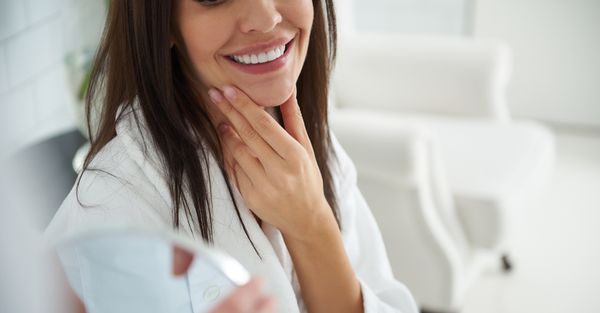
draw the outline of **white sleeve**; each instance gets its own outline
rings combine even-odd
[[[365,313],[418,313],[417,306],[410,292],[405,285],[394,278],[379,228],[368,206],[357,185],[357,173],[354,165],[335,137],[332,134],[333,147],[337,156],[339,167],[333,169],[333,173],[337,174],[336,188],[339,208],[341,215],[344,244],[354,270],[360,282]]]

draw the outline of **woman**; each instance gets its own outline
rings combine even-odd
[[[94,131],[91,150],[78,184],[64,202],[50,228],[49,233],[72,231],[93,223],[127,222],[170,228],[210,243],[234,256],[252,272],[265,278],[282,312],[416,312],[415,305],[407,289],[393,278],[378,228],[356,185],[356,172],[351,161],[330,132],[327,123],[327,101],[329,76],[335,54],[335,20],[332,0],[119,0],[112,3],[88,94],[88,112],[97,108],[100,113],[99,125]],[[191,295],[203,292],[195,289],[191,272]]]

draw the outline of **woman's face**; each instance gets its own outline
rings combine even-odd
[[[265,107],[278,106],[287,100],[292,93],[306,57],[314,14],[312,0],[176,0],[175,12],[177,22],[191,60],[201,79],[208,88],[213,87],[220,88],[227,84],[236,85],[258,104]]]

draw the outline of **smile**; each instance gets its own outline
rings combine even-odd
[[[285,44],[269,48],[263,52],[259,52],[231,55],[226,56],[226,58],[234,67],[243,72],[249,74],[264,74],[276,71],[284,67],[288,62],[290,52],[296,38],[294,38]]]
[[[258,54],[247,54],[238,56],[234,55],[229,57],[235,61],[241,64],[261,64],[265,63],[270,62],[279,58],[284,54],[286,47],[285,45],[281,45],[269,51]]]

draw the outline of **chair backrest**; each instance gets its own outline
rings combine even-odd
[[[338,107],[346,107],[370,109],[380,109],[410,113],[424,113],[467,116],[484,116],[503,121],[510,119],[505,100],[511,65],[511,55],[508,46],[496,41],[479,39],[413,38],[390,34],[376,34],[354,33],[341,38],[337,63],[333,78],[333,86]]]

